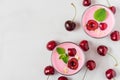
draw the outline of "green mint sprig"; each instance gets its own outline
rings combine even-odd
[[[104,21],[107,17],[107,13],[105,9],[103,8],[99,8],[101,9],[96,10],[94,14],[94,18],[98,21],[100,22]]]
[[[62,59],[64,63],[66,63],[67,65],[69,57],[67,53],[66,55],[65,49],[60,47],[59,46],[56,50],[60,56],[59,55],[59,59]]]

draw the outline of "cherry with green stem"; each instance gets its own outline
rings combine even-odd
[[[96,68],[96,64],[94,60],[89,60],[86,62],[86,66],[87,68],[85,72],[82,80],[84,80],[88,70],[92,71],[93,70]]]
[[[106,56],[106,54],[107,54],[112,57],[115,61],[115,63],[116,61],[115,66],[118,66],[118,61],[117,60],[112,54],[108,53],[108,47],[104,45],[101,45],[97,47],[97,53],[102,56]]]
[[[67,31],[73,31],[76,27],[76,23],[74,21],[76,17],[77,9],[76,11],[76,7],[72,2],[71,4],[75,10],[75,12],[74,16],[72,20],[67,20],[65,23],[65,27]]]
[[[107,0],[107,2],[109,6],[108,8],[115,14],[116,12],[116,7],[115,6],[111,6],[110,2]]]

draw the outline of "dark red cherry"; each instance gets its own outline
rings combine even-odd
[[[120,32],[119,31],[115,31],[111,33],[110,36],[111,40],[114,41],[119,41],[120,39]]]
[[[61,76],[57,79],[60,80],[68,80],[68,78],[64,76]]]
[[[46,48],[47,46],[47,49],[51,51],[52,50],[57,46],[57,45],[56,41],[53,40],[48,42]]]
[[[108,69],[105,73],[105,74],[108,80],[109,79],[114,79],[112,78],[116,77],[116,72],[112,69]]]
[[[91,5],[91,0],[83,0],[83,6],[87,6]]]
[[[74,48],[68,48],[68,55],[71,56],[75,56],[76,54],[76,49]]]
[[[115,15],[116,11],[116,7],[114,6],[109,7],[109,8]]]
[[[55,72],[54,68],[51,66],[47,66],[46,68],[45,66],[44,73],[46,75],[53,75]]]
[[[79,64],[78,65],[78,60],[75,58],[71,58],[68,62],[68,67],[73,70],[76,70],[77,69]]]
[[[89,49],[89,45],[87,40],[82,40],[84,41],[81,41],[79,45],[83,51],[88,51]]]
[[[107,46],[103,45],[100,45],[99,47],[98,45],[97,52],[99,55],[104,56],[106,55],[108,50]]]
[[[101,30],[104,30],[108,27],[106,23],[100,23],[99,26]]]
[[[86,25],[87,29],[87,30],[91,31],[91,30],[95,31],[94,30],[98,29],[98,23],[94,20],[89,20]]]
[[[96,64],[94,60],[88,60],[86,64],[86,67],[90,70],[94,70],[96,68]]]
[[[73,31],[76,27],[76,23],[70,20],[69,20],[65,22],[65,27],[67,31]]]

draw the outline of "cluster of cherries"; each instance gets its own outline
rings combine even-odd
[[[104,45],[101,45],[97,47],[97,53],[102,56],[106,56],[106,54],[108,54],[113,57],[114,60],[115,58],[116,64],[115,64],[117,67],[118,63],[114,56],[113,56],[109,53],[108,52],[108,47]],[[84,51],[88,51],[89,49],[89,44],[87,40],[83,40],[79,43],[79,47]],[[96,62],[93,60],[88,60],[86,63],[86,65],[87,69],[91,71],[95,69],[96,67]],[[105,74],[108,79],[112,79],[112,78],[116,77],[116,73],[115,70],[111,69],[107,69],[109,70],[106,70]],[[45,75],[52,75],[56,72],[55,71],[53,66],[49,66],[45,67],[44,71]],[[57,46],[57,42],[53,40],[48,42],[46,48],[47,46],[47,49],[51,51]],[[76,69],[76,66],[78,66],[78,64],[76,60],[76,58],[75,60],[74,58],[70,60],[70,65],[69,65],[71,69]],[[75,56],[76,52],[77,51],[73,48],[69,48],[71,49],[68,49],[68,55],[71,56]],[[68,78],[64,76],[61,76],[57,79],[60,80],[68,80]],[[86,73],[85,74],[83,78],[83,80],[84,80]],[[86,71],[87,73],[87,70]]]
[[[87,29],[90,31],[94,31],[99,28],[102,30],[105,30],[107,28],[107,24],[103,22],[99,24],[94,20],[89,20],[86,25]]]
[[[92,20],[88,21],[87,25],[87,29],[90,30],[94,30],[98,28],[99,25],[99,27],[101,30],[105,30],[107,28],[107,24],[105,23],[100,23],[98,26],[98,23],[96,21]],[[106,56],[106,54],[108,54],[116,61],[116,65],[115,63],[116,67],[118,64],[116,59],[115,58],[115,57],[108,53],[108,47],[104,45],[101,45],[97,47],[97,53],[102,56]],[[75,8],[75,15],[73,19],[73,20],[67,20],[65,23],[65,27],[67,31],[73,31],[76,27],[76,22],[74,22],[75,16],[76,18],[76,8],[74,4],[71,5]],[[90,70],[91,71],[95,69],[96,67],[96,62],[93,60],[88,60],[86,63],[86,67],[87,69],[83,78],[83,80],[84,80],[87,70]],[[109,69],[105,71],[105,75],[107,79],[112,79],[116,77],[116,71],[113,69]],[[53,75],[55,74],[55,70],[53,66],[46,66],[44,70],[44,74],[50,76],[48,75]],[[84,51],[88,51],[89,49],[89,44],[87,40],[84,40],[79,43],[79,47]],[[114,41],[119,41],[120,39],[120,32],[118,31],[113,31],[110,35],[111,40]],[[51,51],[57,46],[57,42],[53,40],[48,42],[46,48],[47,46],[47,49]],[[76,66],[78,66],[77,60],[74,58],[72,59],[67,63],[71,65],[68,65],[68,67],[72,69],[76,69]],[[76,50],[73,48],[69,49],[68,50],[68,55],[71,56],[75,56],[76,54]],[[90,6],[91,4],[91,0],[83,0],[83,6]],[[116,9],[115,6],[110,6],[109,8],[114,14],[116,13]],[[59,78],[58,76],[58,80],[68,80],[68,78],[64,76],[60,76]]]
[[[75,16],[74,16],[73,20],[68,20],[65,22],[65,28],[67,31],[73,31],[76,28],[76,22],[74,20],[76,16],[76,8],[74,4],[71,5],[75,8]],[[98,28],[98,23],[95,21],[93,20],[88,21],[88,25],[91,24],[92,26],[90,26],[88,28],[90,28],[91,29],[91,27],[92,27],[92,29],[95,29]],[[83,6],[90,6],[92,1],[91,0],[83,0]],[[99,26],[101,30],[105,30],[107,28],[107,24],[106,23],[100,23],[100,25]],[[108,7],[114,14],[116,13],[116,7],[115,6],[110,6],[110,7]],[[94,26],[93,28],[92,26]],[[109,3],[109,2],[108,2]],[[110,5],[110,4],[109,4]],[[89,29],[88,30],[89,30]]]

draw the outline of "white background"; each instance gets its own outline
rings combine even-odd
[[[89,59],[93,59],[96,61],[97,65],[96,69],[93,71],[88,71],[87,75],[85,80],[107,80],[104,74],[106,69],[111,68],[115,69],[118,75],[117,74],[116,80],[120,79],[119,73],[120,75],[120,66],[116,67],[114,67],[114,63],[113,59],[109,56],[107,55],[104,57],[99,56],[96,52],[96,47],[101,44],[103,44],[107,46],[109,46],[109,50],[111,50],[111,54],[113,54],[118,60],[120,63],[120,41],[118,42],[114,42],[110,40],[109,35],[105,38],[99,39],[95,39],[90,37],[85,33],[81,27],[81,26],[77,28],[73,32],[69,32],[65,30],[64,26],[64,22],[69,19],[73,19],[72,18],[74,14],[74,10],[72,6],[71,8],[71,2],[72,2],[76,5],[77,9],[77,16],[75,20],[76,22],[80,23],[83,12],[85,11],[87,7],[83,7],[82,4],[82,0],[0,0],[0,80],[46,80],[47,76],[44,75],[43,70],[44,72],[44,67],[51,64],[50,57],[51,59],[51,52],[46,49],[46,43],[51,40],[55,40],[61,43],[61,42],[70,41],[74,42],[78,44],[81,40],[86,39],[90,42],[90,49],[89,51],[85,53],[87,60]],[[114,30],[119,30],[120,32],[120,1],[118,0],[109,0],[111,4],[117,7],[117,12],[115,16],[116,20],[116,24]],[[72,76],[68,76],[70,80],[81,80],[85,71],[85,66],[80,72]],[[102,4],[108,6],[108,5],[106,0],[92,0],[94,5],[95,4]],[[57,78],[61,75],[56,72],[56,74],[55,75],[50,77],[49,80],[57,80]]]

